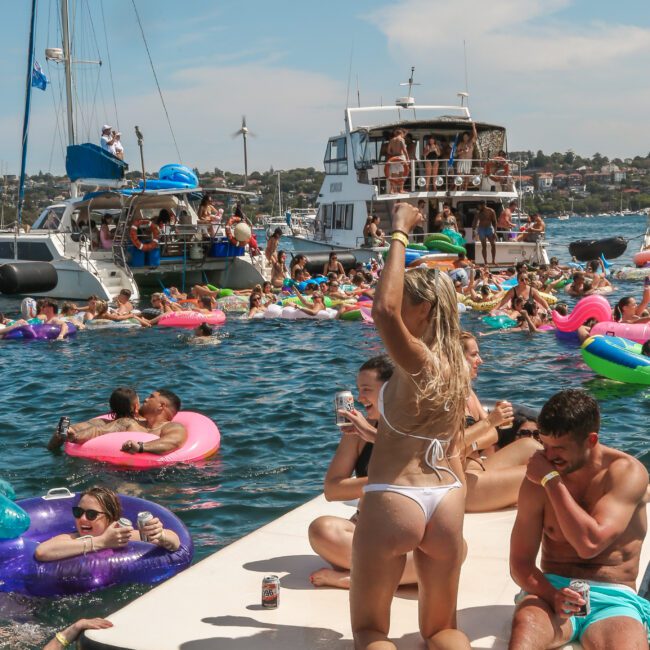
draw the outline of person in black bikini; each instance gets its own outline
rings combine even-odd
[[[323,274],[324,275],[329,277],[329,273],[334,273],[339,277],[346,274],[343,266],[338,260],[338,256],[334,251],[330,252],[328,262],[324,265]]]
[[[525,304],[531,305],[535,302],[547,312],[551,313],[548,304],[536,289],[528,285],[528,272],[522,268],[517,274],[517,278],[518,284],[512,287],[505,295],[491,314],[499,310],[510,301],[511,308],[515,308],[514,298],[523,298]]]
[[[357,376],[358,398],[365,408],[368,420],[356,411],[346,417],[356,426],[343,428],[340,443],[330,464],[325,479],[324,490],[326,499],[339,501],[360,498],[363,486],[367,483],[368,466],[372,453],[376,422],[380,418],[377,406],[380,387],[392,376],[393,366],[389,358],[385,355],[372,358],[362,365]],[[350,571],[352,548],[352,539],[356,525],[357,513],[350,519],[328,516],[317,517],[309,526],[309,540],[314,551],[330,563],[335,568],[322,568],[311,574],[310,579],[314,586],[328,586],[348,589],[350,584]],[[402,584],[415,583],[416,577],[410,556],[402,578]]]

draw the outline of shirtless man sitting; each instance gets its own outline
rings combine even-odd
[[[484,264],[487,264],[487,240],[489,240],[491,248],[492,264],[495,265],[496,251],[496,237],[497,219],[495,211],[487,205],[485,201],[481,201],[473,222],[472,227],[475,240],[477,235],[480,240]]]
[[[561,647],[578,639],[587,650],[605,648],[648,649],[646,625],[650,620],[650,602],[636,595],[635,584],[639,569],[640,552],[647,528],[645,498],[649,475],[641,463],[627,454],[601,444],[598,435],[600,416],[597,402],[583,391],[565,390],[555,395],[544,405],[539,418],[540,438],[544,448],[531,458],[519,495],[517,518],[511,535],[510,564],[512,577],[522,590],[513,621],[509,650],[538,650]],[[577,615],[585,601],[570,585],[572,578],[588,581],[590,585],[590,610],[585,617]],[[535,563],[541,541],[541,570]]]
[[[132,418],[124,417],[113,420],[105,420],[95,419],[71,426],[68,431],[68,441],[80,444],[103,434],[120,431],[137,431],[151,433],[160,437],[156,440],[152,440],[144,443],[128,440],[122,445],[121,450],[130,453],[139,453],[146,452],[158,454],[167,454],[181,447],[187,439],[187,433],[185,426],[172,420],[181,408],[181,399],[170,390],[160,389],[152,392],[150,396],[145,399],[139,409],[139,414],[144,423]]]

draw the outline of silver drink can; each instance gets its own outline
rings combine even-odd
[[[149,541],[143,529],[146,523],[154,517],[149,511],[143,511],[138,513],[137,520],[137,526],[140,533],[140,537],[141,541]]]
[[[346,419],[346,418],[337,412],[341,410],[351,411],[354,410],[354,397],[350,391],[340,391],[335,394],[335,409],[336,425],[339,427],[344,427],[353,426],[351,422]]]
[[[590,614],[590,585],[586,581],[577,579],[571,581],[569,585],[570,589],[580,594],[585,603],[578,611],[573,614],[576,617],[584,617]]]
[[[132,523],[131,520],[125,517],[123,517],[118,520],[119,527],[132,527]]]
[[[60,418],[57,429],[59,435],[64,438],[67,437],[68,432],[71,422],[69,417],[64,416]]]
[[[279,607],[280,593],[280,581],[278,575],[268,575],[263,578],[262,585],[262,594],[261,603],[262,607],[271,609]]]

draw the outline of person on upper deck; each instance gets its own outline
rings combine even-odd
[[[463,179],[462,190],[467,190],[469,183],[472,170],[472,163],[474,148],[477,141],[477,132],[475,123],[472,122],[472,130],[471,134],[467,132],[463,132],[456,148],[456,168],[457,172]]]
[[[115,153],[114,144],[115,140],[114,137],[115,133],[112,129],[112,126],[105,124],[102,128],[100,141],[100,145],[102,149],[114,155]]]
[[[647,649],[650,603],[636,594],[641,549],[647,530],[646,500],[648,473],[640,461],[627,454],[602,444],[599,439],[600,415],[598,403],[583,390],[565,390],[554,395],[543,407],[538,420],[543,449],[531,458],[519,495],[519,505],[510,543],[510,568],[513,579],[521,588],[512,624],[509,650],[542,650],[562,647],[569,642],[578,641],[588,650],[612,648],[631,650]],[[570,583],[575,579],[588,582],[590,607]],[[537,560],[540,543],[542,547],[540,569]]]
[[[399,193],[403,192],[405,179],[403,175],[404,167],[404,163],[408,163],[410,159],[405,139],[406,130],[401,128],[395,128],[387,147],[387,160],[396,159],[392,162],[389,162],[389,193]]]
[[[442,148],[433,135],[429,135],[425,140],[423,154],[424,152],[425,164],[425,176],[426,182],[425,191],[429,192],[429,188],[436,189],[435,184],[435,180],[438,174],[439,168],[439,163],[442,153]]]

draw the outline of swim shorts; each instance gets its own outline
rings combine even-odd
[[[585,580],[590,586],[590,614],[585,617],[573,617],[569,619],[573,628],[573,633],[570,641],[580,640],[588,627],[593,623],[615,617],[628,617],[640,621],[648,632],[650,621],[650,602],[636,594],[634,590],[625,585]],[[544,574],[554,588],[561,589],[569,586],[571,579],[554,574]],[[650,634],[647,639],[650,641]]]
[[[489,227],[479,227],[478,230],[479,239],[487,239],[494,236],[495,232],[492,226],[487,226]]]

